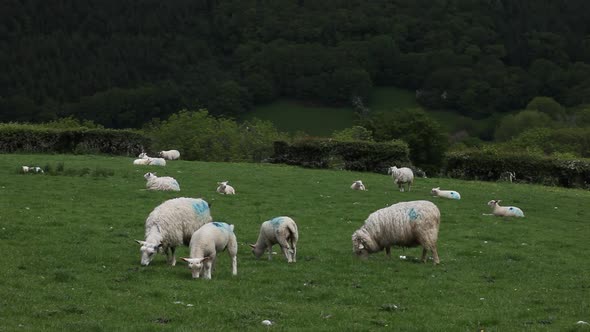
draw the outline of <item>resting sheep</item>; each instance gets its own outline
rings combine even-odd
[[[145,158],[145,159],[143,158],[139,158],[141,159],[135,159],[133,163],[133,165],[148,165],[149,163],[149,159]]]
[[[434,196],[442,197],[444,198],[460,200],[461,196],[459,192],[450,190],[440,190],[440,186],[436,188],[432,188],[431,193]]]
[[[234,195],[235,193],[235,189],[230,185],[228,185],[228,181],[223,181],[225,182],[217,182],[218,186],[216,190],[219,193],[229,195]]]
[[[41,167],[35,166],[22,166],[22,169],[23,173],[27,173],[31,172],[32,173],[44,173],[44,171]]]
[[[141,264],[147,267],[158,251],[166,253],[167,258],[167,262],[173,266],[176,264],[175,253],[175,247],[183,244],[188,245],[193,233],[202,226],[212,220],[208,203],[202,199],[198,199],[182,197],[168,200],[156,207],[149,215],[145,223],[145,241],[136,240],[141,246]]]
[[[234,225],[230,225],[222,222],[213,222],[203,226],[193,233],[190,243],[190,258],[181,258],[185,261],[189,263],[193,278],[198,278],[211,279],[211,272],[212,268],[215,264],[217,253],[221,252],[227,248],[231,259],[232,275],[237,275],[237,253],[238,247],[236,237],[234,233]]]
[[[174,160],[179,159],[180,155],[180,152],[177,150],[168,150],[166,151],[161,151],[159,152],[159,156],[165,159],[170,160]]]
[[[168,190],[173,191],[181,191],[178,182],[174,178],[170,177],[159,177],[154,173],[149,172],[144,175],[144,178],[147,180],[146,187],[149,190],[160,190],[164,191]]]
[[[398,168],[395,166],[388,168],[388,174],[392,175],[395,184],[397,184],[400,190],[400,192],[404,192],[404,184],[407,184],[407,191],[410,191],[413,183],[414,177],[413,173],[411,169],[406,167]]]
[[[429,249],[432,253],[435,265],[440,263],[437,251],[437,241],[440,222],[440,211],[434,204],[428,201],[420,200],[418,201],[401,202],[371,213],[361,228],[354,232],[352,236],[353,252],[363,258],[367,258],[368,254],[378,252],[385,248],[387,256],[390,256],[391,246],[413,247],[419,245],[423,246],[422,261],[426,262],[426,254]]]
[[[509,206],[503,207],[498,204],[502,201],[500,200],[491,200],[486,204],[492,208],[492,214],[496,216],[513,217],[524,217],[524,213],[523,212],[520,208],[513,206]]]
[[[364,185],[361,180],[357,180],[351,185],[351,189],[356,190],[358,190],[365,191],[366,189]]]
[[[260,258],[266,249],[268,249],[268,259],[272,260],[272,246],[278,243],[285,257],[289,263],[296,262],[296,247],[298,240],[298,230],[295,221],[289,217],[283,216],[263,222],[260,228],[259,236],[255,244],[250,244],[252,251],[256,258]]]

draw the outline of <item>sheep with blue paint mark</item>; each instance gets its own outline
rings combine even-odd
[[[237,252],[238,248],[237,241],[234,231],[234,226],[223,222],[212,222],[203,226],[193,233],[190,243],[190,258],[181,258],[187,262],[193,278],[198,278],[211,279],[211,275],[212,269],[215,265],[217,254],[227,249],[231,260],[232,275],[237,275]]]
[[[286,216],[282,216],[263,222],[260,228],[259,236],[256,243],[251,245],[252,251],[256,258],[260,258],[266,249],[268,252],[268,259],[272,260],[272,246],[278,243],[288,263],[296,262],[297,244],[299,238],[297,225],[292,218]]]
[[[144,175],[144,177],[147,181],[146,184],[146,188],[149,190],[175,191],[180,191],[179,184],[176,179],[167,176],[165,177],[158,177],[155,172],[153,173],[149,172]]]
[[[160,157],[169,160],[175,160],[179,159],[180,155],[180,152],[177,150],[169,150],[165,151],[160,151],[159,154]]]
[[[405,192],[404,187],[407,186],[407,191],[410,191],[414,180],[414,176],[413,172],[410,168],[406,167],[396,168],[398,167],[394,166],[388,169],[388,173],[392,176],[394,183],[398,185],[400,192]]]
[[[370,253],[374,253],[385,249],[387,256],[390,256],[391,246],[409,247],[423,246],[422,259],[425,263],[428,250],[432,252],[434,264],[440,263],[437,251],[437,244],[440,221],[440,212],[436,205],[429,201],[419,200],[397,203],[371,213],[360,228],[354,232],[352,236],[353,252],[362,258],[367,258]]]
[[[491,200],[486,204],[492,208],[492,214],[496,216],[511,217],[524,217],[524,213],[523,212],[520,208],[513,206],[501,206],[498,204],[502,201],[500,200]]]
[[[202,226],[212,221],[210,213],[209,205],[205,200],[192,198],[182,197],[168,200],[156,207],[149,215],[145,223],[145,241],[136,240],[141,246],[141,265],[148,266],[158,252],[162,252],[166,254],[168,263],[173,266],[176,264],[175,253],[176,246],[184,245],[189,245],[193,233]]]
[[[460,200],[461,196],[459,192],[451,190],[440,190],[440,186],[436,188],[432,188],[431,193],[434,196],[451,199]]]

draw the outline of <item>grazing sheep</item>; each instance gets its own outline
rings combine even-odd
[[[289,217],[281,216],[282,217],[277,217],[262,223],[257,241],[255,244],[250,244],[252,251],[256,258],[259,258],[264,253],[265,249],[268,249],[268,259],[272,260],[272,246],[278,243],[284,255],[289,263],[296,262],[296,247],[298,240],[298,230],[295,221]]]
[[[358,190],[365,191],[366,189],[364,185],[361,180],[357,180],[351,185],[351,189],[356,190]]]
[[[524,217],[524,215],[523,211],[519,208],[514,206],[510,206],[504,207],[499,205],[500,201],[502,200],[491,200],[486,204],[492,208],[492,214],[496,216],[513,217]]]
[[[218,186],[216,190],[219,193],[229,195],[234,195],[235,193],[235,189],[230,185],[228,185],[228,181],[225,181],[221,182],[217,182]]]
[[[436,188],[432,188],[431,193],[434,197],[435,196],[452,199],[460,200],[461,196],[459,192],[455,191],[447,190],[440,190],[440,186]]]
[[[181,244],[189,245],[190,240],[193,233],[202,226],[212,220],[208,203],[202,199],[188,198],[183,197],[168,200],[156,207],[149,215],[145,223],[145,241],[136,240],[141,246],[141,264],[145,266],[149,265],[156,253],[159,251],[166,253],[167,258],[167,262],[173,266],[176,264],[175,253],[175,248]]]
[[[388,168],[388,174],[392,175],[395,184],[397,184],[400,190],[400,192],[404,192],[404,184],[407,184],[407,191],[410,191],[413,183],[414,177],[412,170],[410,168],[404,167],[398,169],[396,166]]]
[[[149,190],[160,190],[167,191],[165,190],[176,191],[181,191],[178,182],[174,178],[170,177],[159,177],[154,173],[149,172],[144,175],[144,178],[147,180],[146,187]]]
[[[391,246],[413,247],[419,245],[423,246],[422,259],[425,263],[427,251],[431,250],[435,264],[440,263],[437,251],[437,241],[440,222],[440,211],[434,204],[428,201],[421,200],[417,201],[401,202],[371,213],[360,228],[352,234],[353,252],[363,258],[367,258],[369,253],[379,252],[385,248],[387,256],[390,256]]]
[[[227,248],[231,259],[232,275],[237,275],[237,253],[238,247],[236,237],[234,233],[234,225],[230,225],[222,222],[213,222],[203,226],[193,233],[190,243],[190,258],[181,258],[185,261],[189,263],[193,278],[197,278],[201,277],[205,279],[211,279],[211,271],[215,264],[217,253],[221,252]]]
[[[159,156],[165,159],[172,160],[173,160],[179,159],[180,155],[180,152],[177,150],[168,150],[166,151],[161,151],[159,152]]]

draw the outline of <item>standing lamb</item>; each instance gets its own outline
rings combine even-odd
[[[352,183],[354,184],[351,185],[351,189],[356,190],[358,190],[365,191],[366,189],[364,185],[361,180],[358,180]]]
[[[190,242],[190,258],[181,258],[185,261],[189,263],[193,278],[197,278],[201,277],[205,279],[211,279],[211,271],[215,264],[217,253],[221,252],[227,248],[231,259],[232,275],[237,275],[237,253],[238,247],[236,237],[234,233],[234,225],[230,225],[222,222],[213,222],[203,226],[193,233]]]
[[[217,182],[218,186],[216,190],[219,193],[229,195],[234,195],[235,193],[235,189],[230,185],[228,185],[228,181],[225,181],[221,182]]]
[[[177,150],[168,150],[166,151],[161,151],[159,152],[159,156],[165,159],[170,160],[175,160],[179,159],[180,155],[180,152]]]
[[[460,200],[461,196],[459,192],[455,191],[447,190],[440,190],[440,186],[436,188],[432,188],[431,193],[434,197],[435,196],[452,199]]]
[[[401,202],[371,213],[360,228],[352,234],[353,252],[363,258],[367,258],[369,253],[379,252],[385,248],[386,254],[390,256],[391,246],[413,247],[419,245],[423,246],[422,261],[426,262],[426,254],[429,249],[432,253],[435,265],[440,263],[437,251],[437,243],[440,220],[440,210],[430,201],[419,200],[417,201]]]
[[[178,182],[174,178],[170,177],[159,177],[154,173],[149,172],[144,175],[144,178],[147,180],[146,187],[149,190],[158,190],[167,191],[165,190],[174,191],[181,191]]]
[[[296,247],[298,240],[298,231],[296,223],[292,218],[284,216],[277,217],[262,223],[257,241],[255,244],[250,244],[252,251],[256,258],[260,258],[266,249],[268,249],[268,259],[272,260],[272,246],[278,243],[285,257],[289,263],[296,262]]]
[[[524,215],[523,211],[519,208],[514,206],[510,206],[504,207],[498,204],[502,201],[500,200],[491,200],[486,204],[492,208],[492,214],[496,216],[512,217],[524,217]]]
[[[407,184],[407,191],[410,191],[414,179],[414,175],[411,169],[406,167],[399,168],[399,169],[395,166],[388,168],[388,174],[392,175],[395,184],[397,184],[400,190],[400,192],[404,192],[404,184]]]
[[[189,245],[192,234],[203,225],[208,223],[212,220],[208,203],[202,199],[198,199],[182,197],[168,200],[156,207],[149,215],[145,223],[145,241],[136,240],[141,246],[141,264],[145,266],[149,265],[156,253],[159,251],[166,253],[167,258],[167,262],[173,266],[176,264],[175,253],[176,247],[183,244]]]

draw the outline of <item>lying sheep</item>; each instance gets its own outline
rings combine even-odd
[[[135,165],[149,165],[162,166],[166,166],[166,160],[163,158],[153,158],[148,156],[146,152],[142,152],[134,162]],[[145,161],[140,161],[143,160]]]
[[[148,165],[149,163],[149,159],[145,158],[139,158],[141,159],[136,159],[133,161],[133,165]]]
[[[189,263],[193,278],[198,278],[211,279],[211,271],[215,264],[217,253],[221,252],[227,248],[231,259],[232,275],[237,275],[237,253],[238,247],[236,237],[234,233],[234,225],[230,225],[222,222],[213,222],[203,226],[193,233],[190,243],[190,258],[181,258],[185,261]]]
[[[412,170],[410,168],[404,167],[398,169],[396,166],[388,168],[388,174],[392,175],[395,184],[397,184],[400,190],[400,192],[404,192],[404,184],[407,184],[407,191],[410,191],[413,183],[414,177]]]
[[[225,182],[217,182],[218,186],[216,190],[219,193],[229,195],[234,195],[235,193],[235,189],[230,185],[228,185],[228,181],[223,181]]]
[[[182,197],[168,200],[156,207],[149,215],[145,223],[145,241],[136,240],[141,246],[141,264],[145,266],[149,265],[156,253],[159,251],[166,253],[168,263],[173,266],[176,264],[175,253],[176,247],[183,244],[189,245],[192,234],[203,225],[208,223],[212,220],[208,203],[202,199],[198,199]]]
[[[298,230],[295,221],[289,217],[281,216],[264,222],[262,223],[257,241],[255,244],[250,244],[252,251],[256,258],[260,258],[266,249],[268,249],[268,259],[272,260],[272,246],[278,243],[285,257],[289,263],[296,262],[296,247],[298,240]]]
[[[524,215],[523,211],[519,208],[514,206],[510,206],[504,207],[499,205],[500,201],[502,200],[491,200],[486,204],[492,208],[492,214],[496,216],[513,217],[524,217]]]
[[[162,166],[166,166],[166,160],[162,158],[154,158],[148,157],[149,163],[148,161],[148,165]]]
[[[170,177],[159,177],[154,173],[149,172],[144,175],[144,178],[147,180],[146,187],[149,190],[160,190],[164,191],[168,190],[173,191],[181,191],[178,182],[174,178]]]
[[[44,173],[44,171],[41,167],[35,166],[22,166],[22,169],[23,173],[27,173],[31,172],[32,173]]]
[[[455,191],[447,190],[440,190],[440,186],[436,188],[432,188],[431,193],[434,197],[435,196],[452,199],[460,200],[461,196],[459,192]]]
[[[358,180],[352,183],[354,184],[351,185],[351,189],[356,190],[358,190],[365,191],[366,189],[364,185],[361,180]]]
[[[434,204],[428,201],[421,200],[417,201],[401,202],[371,213],[362,227],[352,234],[353,253],[366,259],[369,253],[379,252],[385,248],[387,256],[390,256],[391,246],[411,247],[421,245],[423,248],[422,261],[426,262],[426,254],[429,249],[432,253],[435,265],[440,263],[437,251],[437,241],[440,222],[440,211]]]
[[[166,151],[161,151],[159,152],[159,156],[165,159],[172,160],[173,160],[179,159],[180,155],[180,152],[177,150],[168,150]]]

